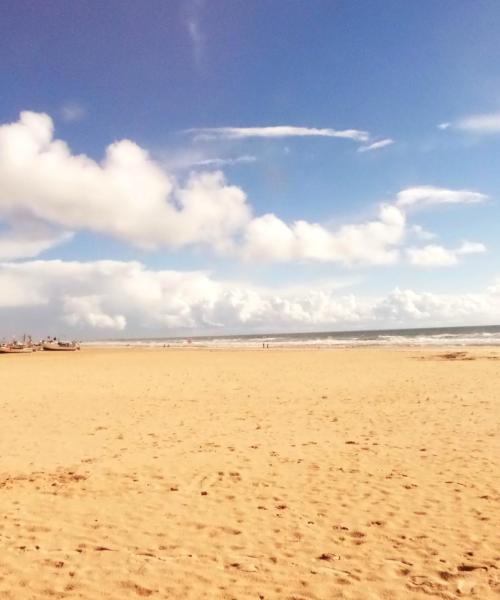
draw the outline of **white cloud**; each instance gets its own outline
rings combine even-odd
[[[402,247],[409,233],[428,241],[436,236],[417,225],[407,227],[406,208],[422,205],[468,203],[477,203],[486,199],[486,195],[466,190],[452,190],[426,186],[405,189],[398,193],[396,204],[381,204],[378,219],[362,223],[344,225],[334,232],[321,225],[300,220],[289,225],[273,214],[267,214],[250,221],[245,230],[242,256],[248,260],[274,261],[279,262],[308,261],[336,262],[347,265],[365,264],[376,265],[393,264],[399,261]],[[450,266],[456,264],[460,255],[484,252],[486,247],[480,243],[464,242],[461,247],[451,250],[434,244],[419,248],[406,248],[405,254],[411,264],[418,266]]]
[[[454,190],[429,186],[417,186],[400,191],[397,195],[397,206],[405,208],[419,206],[425,206],[443,204],[473,204],[482,202],[486,200],[487,196],[478,192],[467,190]]]
[[[451,129],[462,131],[468,133],[479,135],[495,135],[500,133],[500,111],[495,112],[474,114],[472,115],[467,115],[453,122],[444,122],[437,125],[438,128],[442,130]]]
[[[193,18],[187,21],[187,30],[192,43],[193,52],[193,56],[196,64],[200,65],[199,64],[201,60],[204,38],[203,34],[202,34],[200,25],[197,19]]]
[[[243,155],[238,157],[230,158],[211,158],[199,160],[191,164],[194,166],[203,167],[217,167],[228,166],[232,165],[239,164],[253,163],[257,161],[257,157],[250,155]]]
[[[456,252],[439,245],[432,244],[421,248],[408,248],[406,251],[410,264],[425,267],[432,267],[451,266],[457,264],[458,260]]]
[[[495,112],[491,113],[486,113],[473,115],[465,117],[457,121],[454,125],[455,128],[468,132],[478,134],[496,134],[500,133],[500,112]]]
[[[219,169],[226,166],[252,164],[258,161],[257,156],[247,154],[236,156],[222,157],[205,152],[200,151],[200,148],[185,149],[162,153],[159,159],[159,164],[168,172],[172,173],[172,177],[176,176],[178,178],[183,176],[185,171],[209,169]]]
[[[55,332],[70,337],[128,335],[167,335],[180,330],[201,333],[208,331],[245,331],[325,328],[410,326],[431,323],[453,324],[477,321],[494,321],[500,319],[500,288],[496,284],[476,294],[446,295],[396,289],[388,295],[377,298],[357,296],[338,292],[335,285],[320,284],[301,289],[281,289],[257,287],[240,282],[220,281],[203,272],[154,271],[137,262],[104,261],[88,262],[66,262],[54,260],[16,263],[0,263],[0,314],[2,326],[1,336],[21,332],[25,327],[26,310],[35,315],[33,333],[39,335]]]
[[[188,0],[185,4],[186,13],[185,24],[186,30],[190,40],[193,54],[193,58],[196,66],[200,67],[202,61],[206,37],[202,29],[201,20],[201,10],[203,6],[203,0]]]
[[[487,292],[491,295],[500,297],[500,278],[499,278],[494,281],[492,285],[487,288]]]
[[[21,263],[0,263],[0,286],[3,292],[0,302],[0,309],[16,311],[26,307],[44,307],[49,312],[48,321],[60,329],[61,323],[83,331],[95,329],[113,329],[120,331],[127,327],[144,330],[152,327],[155,331],[184,328],[213,328],[298,323],[335,322],[343,320],[357,321],[360,312],[350,296],[335,298],[335,285],[330,291],[320,287],[317,291],[281,293],[275,290],[264,290],[245,284],[216,281],[204,272],[153,271],[136,262],[102,261],[90,262],[32,261]]]
[[[62,106],[60,111],[61,117],[64,121],[69,122],[73,122],[82,120],[86,115],[86,111],[84,107],[80,104],[75,102],[71,102]]]
[[[74,155],[64,142],[53,138],[53,123],[48,115],[23,111],[18,122],[0,126],[0,228],[0,258],[8,259],[32,257],[71,238],[71,232],[87,230],[116,238],[144,249],[179,248],[191,245],[204,245],[216,252],[230,256],[269,261],[326,261],[344,264],[390,264],[398,261],[407,232],[405,209],[416,206],[450,203],[474,203],[483,201],[487,196],[467,190],[452,190],[428,186],[410,188],[399,192],[395,204],[380,205],[378,217],[370,221],[345,225],[333,231],[323,225],[300,219],[289,225],[273,214],[254,217],[243,189],[228,184],[220,171],[192,172],[183,185],[152,159],[146,151],[130,140],[114,142],[106,150],[104,159],[99,163],[84,155]],[[249,161],[254,157],[242,156],[233,160],[242,162]]]
[[[415,236],[417,238],[421,240],[430,240],[436,238],[436,234],[433,233],[425,229],[421,226],[417,224],[416,224],[411,227],[411,231]]]
[[[102,305],[103,301],[102,297],[96,296],[85,296],[75,297],[65,296],[63,299],[63,305],[64,319],[70,326],[86,325],[98,329],[124,330],[127,322],[125,316],[120,314],[112,315],[106,314],[103,310]]]
[[[367,145],[360,146],[358,149],[358,152],[362,153],[376,150],[384,148],[395,143],[394,139],[386,138],[387,139],[380,140]]]
[[[464,241],[461,245],[456,251],[458,255],[478,254],[486,252],[487,250],[486,246],[482,243],[474,242]]]
[[[47,222],[64,230],[85,229],[115,237],[144,248],[169,247],[174,248],[190,244],[207,244],[216,247],[227,247],[235,234],[246,225],[252,214],[244,193],[239,187],[227,185],[221,172],[192,174],[185,187],[179,187],[174,180],[150,158],[147,152],[131,141],[123,140],[108,146],[104,160],[100,164],[84,155],[74,155],[63,141],[53,139],[53,123],[48,115],[24,112],[17,123],[0,126],[0,218],[15,227],[25,220]]]
[[[486,252],[486,248],[483,243],[470,242],[464,241],[461,246],[455,249],[448,249],[436,244],[432,244],[419,248],[410,248],[406,249],[406,253],[411,264],[416,266],[427,267],[436,267],[451,266],[457,264],[460,256],[465,255],[482,253]]]
[[[397,289],[385,297],[376,302],[373,308],[373,318],[381,320],[385,323],[390,322],[404,326],[412,325],[421,326],[427,323],[433,323],[462,325],[467,323],[500,319],[500,297],[488,292],[473,294],[464,294],[450,295]]]
[[[207,140],[220,138],[231,139],[256,138],[275,138],[298,137],[325,137],[350,139],[361,142],[366,142],[370,139],[368,132],[356,129],[338,130],[330,128],[317,128],[294,126],[287,126],[245,127],[233,127],[203,128],[187,130],[196,134],[196,139],[203,140]]]
[[[23,221],[22,223],[4,232],[0,232],[0,260],[5,260],[31,258],[38,256],[42,252],[51,248],[69,241],[74,235],[70,232],[60,232],[36,222]]]
[[[304,221],[296,221],[291,227],[272,214],[268,214],[252,220],[246,230],[243,254],[245,258],[270,261],[312,260],[344,263],[349,264],[363,263],[368,264],[390,264],[396,262],[398,258],[397,245],[402,242],[405,232],[405,215],[399,208],[389,205],[381,205],[378,220],[352,225],[345,225],[333,233],[321,225]]]

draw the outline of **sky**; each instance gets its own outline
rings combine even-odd
[[[85,339],[293,331],[346,330],[500,323],[500,178],[500,5],[496,0],[380,1],[223,0],[70,2],[21,0],[0,4],[0,337],[31,333]]]

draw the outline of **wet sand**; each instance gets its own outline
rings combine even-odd
[[[341,349],[328,350],[274,349],[269,350],[85,349],[78,353],[37,353],[31,356],[0,356],[0,597],[19,600],[37,598],[302,599],[351,599],[498,598],[500,594],[499,421],[500,385],[500,350],[481,348],[459,355],[441,350]]]

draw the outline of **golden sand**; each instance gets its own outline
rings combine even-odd
[[[462,356],[442,357],[443,351],[360,349],[330,350],[200,350],[86,349],[81,352],[0,357],[0,597],[18,600],[37,598],[306,599],[353,599],[498,598],[500,593],[499,444],[500,354],[492,349],[479,349]]]

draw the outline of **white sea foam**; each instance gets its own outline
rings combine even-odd
[[[88,342],[84,345],[131,347],[178,347],[233,348],[261,348],[268,343],[270,347],[347,347],[367,346],[403,347],[500,346],[500,327],[470,328],[428,329],[416,330],[372,331],[320,333],[280,334],[253,336],[225,336],[182,338],[170,338],[115,340]]]

